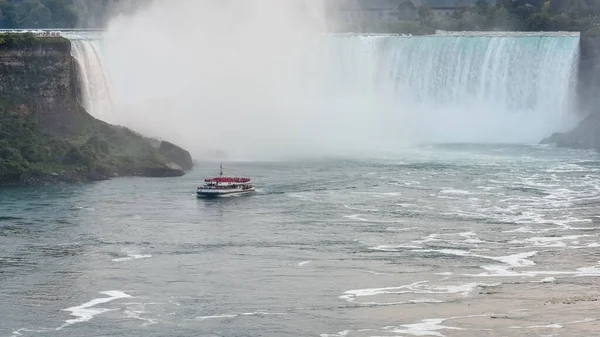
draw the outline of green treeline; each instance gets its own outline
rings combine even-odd
[[[110,15],[120,12],[129,10],[142,1],[139,0],[0,0],[0,29],[39,28],[66,28],[89,27],[102,27]]]
[[[460,31],[569,31],[600,32],[600,0],[499,0],[495,3],[480,0],[471,6],[460,6],[460,0],[454,1],[434,0],[422,2],[435,4],[431,6],[423,5],[418,7],[408,0],[401,3],[398,8],[399,21],[391,20],[347,23],[336,29],[342,31],[389,33],[429,34],[437,30]]]
[[[437,29],[446,30],[497,30],[536,31],[585,31],[600,25],[600,0],[499,0],[495,3],[479,0],[472,6],[458,6],[452,13],[442,13],[439,7],[455,7],[461,1],[439,0],[422,1],[433,5],[417,7],[408,0],[399,4],[398,10],[401,22],[380,21],[358,22],[347,23],[341,30],[360,32],[390,32],[429,33]],[[0,0],[0,29],[25,28],[57,28],[102,27],[110,16],[118,13],[129,12],[151,2],[147,0]]]
[[[505,30],[528,31],[584,31],[593,27],[599,21],[600,9],[600,0],[498,0],[496,4],[492,5],[485,1],[479,0],[473,6],[461,7],[452,14],[443,16],[442,18],[436,17],[430,8],[424,6],[417,8],[420,24],[437,29],[450,30]]]

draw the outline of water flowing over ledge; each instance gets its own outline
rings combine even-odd
[[[280,70],[288,75],[266,80],[280,82],[266,84],[278,99],[278,108],[285,113],[298,114],[285,106],[302,105],[307,116],[302,117],[329,134],[340,143],[358,127],[365,136],[364,143],[376,140],[383,144],[401,141],[428,142],[480,142],[535,143],[555,132],[566,131],[577,124],[577,70],[579,62],[579,32],[459,32],[437,31],[435,35],[417,36],[350,34],[329,34],[312,42],[311,53],[298,65]],[[122,70],[110,70],[103,59],[102,32],[85,32],[69,31],[61,34],[73,42],[73,55],[79,61],[83,104],[92,115],[109,122],[126,124],[133,119],[117,113],[119,86],[113,87],[110,74],[120,72],[119,77],[123,79]],[[195,77],[190,85],[217,91],[196,74],[180,74],[172,78],[184,76]],[[232,92],[237,86],[244,87],[241,83],[232,83]],[[341,117],[348,120],[344,125],[338,123]],[[170,97],[182,102],[186,97]],[[173,82],[170,87],[181,85]]]
[[[579,37],[581,32],[567,31],[546,31],[532,32],[510,31],[449,31],[437,30],[435,35],[452,36],[472,36],[477,37],[481,36],[498,37]]]

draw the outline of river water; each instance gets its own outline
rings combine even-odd
[[[600,333],[598,306],[600,267],[600,156],[594,152],[533,146],[475,145],[423,146],[364,160],[332,159],[291,162],[247,162],[225,163],[232,174],[251,176],[259,187],[257,195],[216,200],[196,200],[194,190],[201,180],[218,172],[218,163],[204,163],[183,178],[122,178],[90,184],[4,189],[0,191],[0,336],[448,336],[588,336]]]

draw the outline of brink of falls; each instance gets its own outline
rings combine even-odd
[[[153,77],[147,75],[167,68],[141,69],[132,66],[121,69],[107,69],[98,42],[101,38],[73,38],[73,55],[79,62],[83,103],[90,113],[98,118],[140,129],[146,127],[134,124],[152,120],[153,131],[157,137],[172,136],[160,134],[164,126],[188,136],[187,147],[210,141],[244,149],[244,137],[264,137],[266,145],[272,143],[267,132],[259,135],[252,130],[266,126],[274,115],[278,121],[289,120],[288,128],[310,129],[310,136],[296,132],[290,142],[346,146],[351,142],[368,144],[368,148],[392,147],[396,144],[422,142],[475,142],[536,143],[554,132],[567,130],[577,124],[576,97],[577,67],[579,60],[579,33],[442,33],[431,36],[353,35],[328,35],[315,37],[300,62],[289,62],[289,66],[280,64],[275,77],[270,73],[261,77],[261,97],[247,98],[256,86],[237,73],[254,75],[252,66],[243,53],[229,57],[247,67],[231,74],[216,71],[212,82],[201,71],[215,66],[202,61],[202,56],[212,53],[208,45],[199,55],[197,67],[186,68],[188,72],[171,76],[178,81],[157,81],[142,86],[147,92],[139,94],[131,79]],[[114,95],[120,85],[116,79],[114,89],[108,76],[117,72],[129,94],[119,93],[121,97],[147,97],[149,102],[134,102],[142,106],[158,97],[175,103],[169,111],[155,111],[142,116],[127,116],[130,112],[121,108]],[[228,125],[229,129],[239,127],[236,140],[217,132],[204,135],[206,139],[195,139],[197,126],[206,118],[246,113],[243,125]],[[213,86],[215,78],[226,79],[226,85]],[[269,114],[260,115],[269,109],[274,110]],[[191,55],[185,60],[192,60],[197,56]]]
[[[493,36],[461,35],[457,34],[415,37],[381,36],[337,36],[326,41],[327,74],[325,95],[359,115],[369,112],[362,125],[370,125],[377,129],[386,129],[388,140],[393,140],[395,132],[406,133],[409,140],[436,142],[515,142],[536,143],[554,131],[568,129],[576,123],[576,94],[579,34],[570,34],[563,36],[536,36],[514,34]],[[378,115],[383,123],[372,122]]]
[[[72,48],[72,55],[78,66],[78,73],[80,84],[80,102],[84,107],[88,113],[97,118],[109,122],[117,122],[116,113],[115,96],[108,67],[106,65],[101,52],[101,39],[97,36],[68,33],[63,35],[71,40]]]

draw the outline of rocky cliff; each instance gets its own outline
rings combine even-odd
[[[594,149],[600,150],[600,95],[598,94],[600,91],[600,29],[594,29],[586,32],[582,32],[580,40],[580,60],[578,72],[578,84],[577,88],[578,96],[578,110],[587,115],[579,124],[575,129],[565,133],[556,133],[543,140],[542,143],[549,144],[554,144],[559,147]]]
[[[61,38],[36,38],[26,34],[0,35],[0,185],[93,181],[124,175],[162,177],[182,175],[191,168],[191,157],[187,151],[169,143],[155,145],[152,141],[128,129],[107,124],[90,116],[77,101],[78,90],[77,67],[71,55],[71,42]]]
[[[590,112],[595,110],[595,107],[600,106],[600,96],[598,92],[600,88],[600,37],[592,32],[582,33],[580,40],[580,59],[578,73],[578,85],[577,90],[579,98],[579,110]]]

